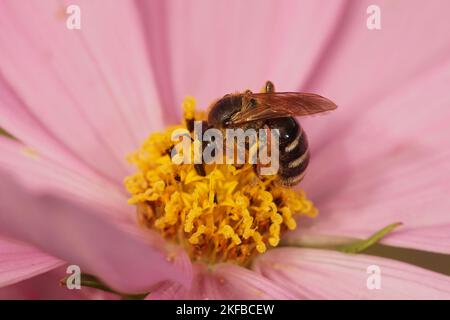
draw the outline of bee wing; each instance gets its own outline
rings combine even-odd
[[[249,103],[243,110],[237,113],[231,118],[231,122],[235,124],[273,118],[292,116],[306,116],[333,110],[337,108],[336,104],[330,100],[319,95],[311,93],[279,92],[274,93],[249,93],[247,99],[254,99],[253,103]]]

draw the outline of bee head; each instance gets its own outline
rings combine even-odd
[[[208,118],[208,122],[209,126],[214,127],[219,129],[228,127],[232,126],[231,117],[242,109],[242,96],[238,95],[227,95],[222,98],[213,104],[209,111]]]

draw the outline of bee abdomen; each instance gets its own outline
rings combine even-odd
[[[308,148],[308,143],[306,135],[294,117],[284,117],[280,118],[271,119],[266,122],[266,125],[273,129],[278,129],[280,134],[279,137],[279,164],[278,177],[282,184],[288,186],[294,185],[301,181],[305,174],[310,158]]]
[[[299,133],[295,139],[284,147],[280,142],[281,151],[280,149],[280,161],[286,163],[297,159],[303,156],[307,152],[308,148],[308,142],[304,131],[300,128]]]
[[[307,167],[309,163],[310,157],[308,146],[308,142],[305,133],[300,129],[299,135],[282,150],[280,158],[279,178],[284,185],[290,186],[296,184],[302,180],[306,172]]]
[[[310,160],[309,151],[307,151],[303,156],[297,159],[287,163],[280,163],[280,168],[279,175],[282,180],[287,180],[287,179],[296,181],[296,179],[293,179],[301,176],[305,173]]]

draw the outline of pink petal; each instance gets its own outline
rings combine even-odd
[[[450,25],[446,12],[450,9],[450,2],[443,0],[432,1],[426,7],[421,0],[400,0],[396,1],[384,0],[377,1],[363,0],[359,1],[349,1],[346,10],[333,30],[333,34],[318,64],[314,66],[314,72],[308,80],[305,89],[317,91],[334,99],[341,106],[351,106],[356,109],[367,108],[373,102],[396,90],[405,83],[417,77],[431,68],[437,67],[447,59],[450,48],[448,39],[446,35]],[[367,13],[368,7],[375,4],[381,9],[381,30],[369,30],[366,25],[367,18],[371,15]]]
[[[0,171],[6,172],[35,193],[47,193],[56,195],[69,203],[80,203],[92,209],[95,214],[103,215],[102,218],[112,221],[124,231],[136,237],[142,238],[153,246],[164,246],[164,241],[157,233],[144,232],[137,227],[135,207],[127,204],[127,198],[124,194],[125,190],[116,190],[117,186],[97,177],[85,177],[78,174],[77,170],[66,168],[44,157],[35,151],[18,142],[0,137],[0,151],[3,156],[0,159]]]
[[[251,270],[232,264],[224,264],[216,267],[210,276],[209,283],[206,284],[206,291],[211,292],[211,296],[215,296],[220,299],[291,299],[294,297],[292,293],[272,281],[269,280],[262,277]]]
[[[150,53],[157,77],[160,81],[159,90],[165,92],[165,105],[178,105],[185,95],[194,95],[202,107],[227,93],[248,89],[259,91],[267,80],[272,80],[279,89],[285,91],[297,89],[313,70],[314,63],[332,34],[338,20],[345,10],[344,1],[323,2],[310,0],[304,1],[168,1],[153,2],[143,1],[138,2],[148,34]]]
[[[70,202],[73,201],[81,202],[95,209],[103,210],[108,215],[105,217],[109,219],[113,218],[118,221],[135,222],[135,211],[134,207],[127,204],[127,199],[122,190],[116,190],[117,186],[113,184],[106,182],[102,178],[88,177],[81,176],[76,169],[67,168],[48,159],[39,153],[29,148],[18,142],[0,137],[0,171],[6,172],[35,192],[56,194]]]
[[[183,286],[182,284],[171,281],[167,281],[162,283],[156,288],[154,288],[146,298],[146,300],[160,300],[181,299],[185,297],[192,284],[190,281],[188,286]],[[193,266],[191,262],[189,257],[183,252],[180,250],[172,256],[174,260],[173,261],[176,266],[180,268],[191,281],[193,280]]]
[[[17,137],[21,137],[22,140],[30,142],[37,150],[40,150],[46,154],[51,155],[52,159],[57,162],[73,169],[86,176],[96,176],[97,174],[90,169],[87,165],[76,159],[76,157],[46,130],[45,127],[38,123],[35,117],[27,111],[22,100],[16,94],[0,73],[0,112],[2,116],[0,119],[0,126],[7,129]]]
[[[56,159],[62,157],[54,153],[59,150],[69,153],[80,162],[85,163],[104,176],[120,182],[127,171],[124,159],[126,153],[132,151],[149,132],[162,127],[162,116],[146,56],[146,49],[136,9],[132,2],[108,3],[101,1],[76,1],[81,10],[81,30],[69,30],[66,26],[66,8],[73,1],[47,1],[43,3],[38,0],[31,1],[25,5],[16,1],[6,1],[0,3],[0,66],[2,71],[0,85],[8,86],[9,100],[21,101],[12,105],[0,103],[1,125],[32,147],[44,147],[41,151]],[[45,136],[45,145],[40,139]],[[14,118],[19,116],[22,122]]]
[[[297,298],[318,299],[450,299],[450,277],[397,261],[366,255],[350,255],[332,251],[309,249],[289,248],[273,249],[256,260],[254,267],[256,271],[294,294]],[[367,285],[372,283],[368,278],[374,274],[368,273],[368,266],[379,266],[381,279],[380,289],[373,288],[369,289]]]
[[[287,290],[267,279],[248,269],[232,264],[222,264],[211,266],[206,266],[202,264],[194,264],[195,274],[193,280],[193,284],[191,290],[183,290],[179,285],[167,283],[151,293],[146,299],[259,299],[291,299],[295,297]]]
[[[35,276],[48,271],[64,264],[64,262],[48,255],[30,246],[0,237],[0,287],[6,286]]]
[[[141,234],[138,238],[136,224],[130,225],[130,218],[121,219],[109,212],[114,208],[115,197],[111,197],[112,204],[108,206],[102,198],[107,192],[96,197],[87,195],[86,185],[76,177],[64,177],[64,171],[56,167],[54,173],[42,163],[32,166],[30,159],[22,155],[23,161],[17,149],[10,145],[1,152],[6,156],[0,159],[0,233],[33,244],[54,256],[80,266],[83,272],[91,273],[100,277],[112,287],[122,292],[144,292],[160,281],[171,280],[185,285],[189,283],[189,275],[166,260],[167,253],[163,247],[156,248],[154,236],[149,232],[146,240]],[[16,168],[25,169],[21,176],[17,174]],[[55,188],[65,183],[69,186],[60,190]],[[75,198],[69,199],[70,191]],[[48,184],[42,183],[46,176]],[[15,156],[17,163],[10,161]],[[92,190],[97,194],[95,185]],[[27,179],[24,173],[29,173]],[[6,165],[10,165],[9,171]]]
[[[327,142],[315,144],[316,135],[311,131],[311,145],[316,146],[309,171],[303,187],[314,200],[321,213],[308,232],[316,234],[343,235],[355,237],[366,237],[378,230],[394,222],[403,222],[404,226],[387,237],[384,241],[389,244],[440,252],[450,253],[450,196],[450,155],[448,151],[448,140],[450,129],[448,125],[450,96],[443,93],[448,91],[450,62],[446,62],[422,73],[413,80],[401,85],[396,92],[383,99],[361,107],[361,111],[355,113],[356,109],[345,105],[327,118],[337,123],[331,125],[317,120],[317,126],[329,134]],[[333,132],[333,126],[341,130]]]
[[[110,299],[112,300],[121,298],[118,295],[95,289],[82,286],[80,290],[76,289],[69,290],[68,288],[60,284],[60,280],[66,276],[66,266],[61,267],[10,286],[0,288],[0,300],[8,300],[12,299],[17,300],[51,300],[55,299],[62,300],[73,300],[90,299],[101,300]]]
[[[186,288],[181,285],[177,283],[169,282],[165,282],[152,291],[144,300],[180,300],[185,298],[187,292]]]

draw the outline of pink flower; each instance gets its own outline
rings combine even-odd
[[[63,1],[66,5],[77,4],[81,11],[81,30],[67,30],[65,6],[56,1],[2,1],[0,5],[0,126],[19,140],[0,137],[0,286],[21,283],[3,290],[2,296],[25,290],[30,278],[54,269],[65,275],[60,267],[67,263],[79,265],[84,272],[95,274],[116,291],[131,293],[152,292],[148,298],[430,298],[450,298],[450,277],[395,260],[362,254],[352,255],[330,250],[284,246],[260,255],[250,269],[225,263],[206,271],[200,264],[193,264],[181,249],[168,245],[157,233],[143,232],[135,223],[135,208],[128,205],[122,179],[133,171],[125,161],[125,155],[136,148],[148,134],[182,118],[178,107],[185,95],[194,95],[203,106],[226,93],[248,88],[257,89],[269,78],[282,90],[316,92],[334,100],[340,109],[331,116],[302,120],[312,148],[312,162],[302,185],[321,212],[318,218],[300,223],[299,229],[288,236],[292,244],[314,246],[324,242],[333,243],[342,237],[363,238],[398,220],[404,225],[381,240],[384,244],[450,254],[450,162],[448,150],[449,126],[449,42],[445,36],[450,24],[447,15],[448,1],[431,1],[425,8],[420,1],[377,1],[381,11],[382,30],[369,30],[366,25],[368,1],[254,1],[241,2],[137,1]],[[383,282],[380,290],[369,290],[366,285],[368,266],[379,266]],[[23,297],[47,297],[43,292]]]

